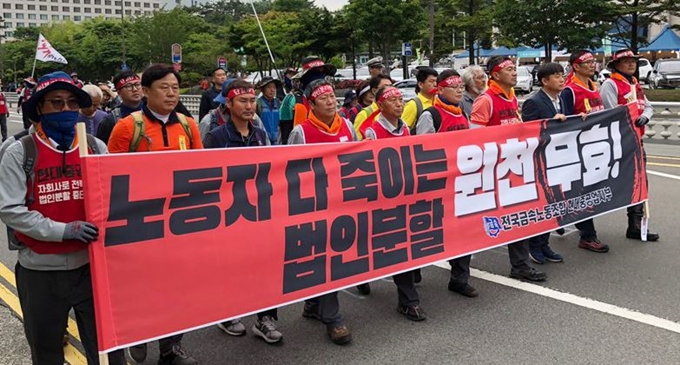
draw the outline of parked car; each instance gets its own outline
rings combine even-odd
[[[653,71],[653,67],[649,60],[645,58],[641,58],[639,59],[638,60],[638,70],[639,80],[644,83],[649,84],[649,78]]]
[[[517,83],[515,86],[515,91],[522,92],[527,94],[533,92],[533,77],[529,68],[524,66],[517,67]]]
[[[394,84],[395,87],[399,88],[402,93],[404,100],[406,101],[416,97],[415,87],[417,86],[417,80],[413,78],[414,79],[407,79],[399,81]]]
[[[649,78],[650,79],[649,83],[652,88],[676,88],[680,87],[680,59],[665,59],[657,61]]]

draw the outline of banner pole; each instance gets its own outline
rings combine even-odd
[[[37,58],[34,58],[34,62],[31,75],[32,79],[34,76],[37,60]]]
[[[251,0],[251,5],[257,22],[262,35],[273,65],[276,71],[278,79],[282,80],[281,76],[272,52],[267,40],[267,39],[262,26],[258,15],[254,5],[254,0]]]

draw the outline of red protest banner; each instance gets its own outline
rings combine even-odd
[[[352,143],[89,156],[83,160],[87,217],[100,228],[100,240],[90,247],[100,350],[105,351],[209,325],[425,265],[520,240],[645,200],[647,189],[641,147],[626,107],[590,114],[585,122],[577,116],[565,122],[546,121],[413,137]]]

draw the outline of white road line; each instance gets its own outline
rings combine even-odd
[[[559,291],[534,284],[528,283],[476,269],[471,269],[471,276],[477,278],[549,298],[557,300],[618,317],[648,325],[680,334],[680,324],[675,322],[644,313],[583,297]],[[448,271],[450,267],[447,262],[439,262],[434,265]]]
[[[678,180],[680,180],[680,176],[676,175],[659,172],[650,170],[647,170],[647,174],[663,177]]]

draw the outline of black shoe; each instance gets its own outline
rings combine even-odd
[[[532,268],[531,270],[514,272],[516,271],[511,271],[510,276],[512,278],[524,281],[539,282],[545,281],[547,279],[547,275],[543,272],[536,270]]]
[[[417,269],[413,271],[414,279],[414,283],[419,283],[423,280],[422,279],[421,269]]]
[[[321,320],[321,318],[319,312],[319,307],[320,306],[312,304],[306,303],[305,302],[302,315],[303,317],[312,319]]]
[[[632,229],[631,231],[630,227],[626,232],[626,237],[630,239],[635,239],[640,240],[642,239],[641,234],[641,230],[639,229]],[[651,242],[658,241],[660,237],[658,233],[648,231],[647,232],[647,241]]]
[[[138,345],[132,346],[127,349],[128,354],[131,359],[136,363],[141,363],[145,361],[147,357],[147,345],[145,344],[140,344]]]
[[[418,306],[406,306],[398,305],[397,312],[403,315],[408,319],[412,321],[422,321],[426,319],[426,315],[424,311]]]
[[[173,345],[171,352],[161,354],[159,360],[158,365],[197,365],[198,361],[186,354],[179,344]]]
[[[559,228],[554,232],[561,236],[565,234],[565,232],[566,232],[564,228]]]
[[[363,284],[357,285],[356,287],[359,293],[363,295],[369,295],[371,291],[371,288],[369,283],[365,283]]]
[[[449,281],[448,290],[470,298],[474,298],[478,297],[478,292],[475,288],[470,285],[466,283],[462,284]]]

